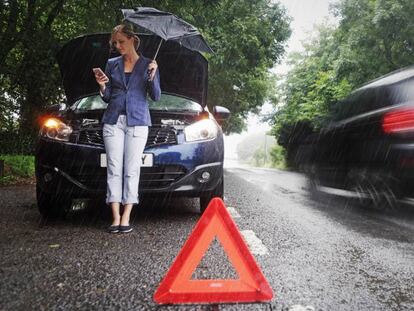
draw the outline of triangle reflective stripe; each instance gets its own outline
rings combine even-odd
[[[228,212],[221,198],[213,198],[170,268],[154,295],[154,299],[158,304],[189,303],[196,303],[243,302],[268,301],[272,299],[273,295],[272,290],[249,250],[235,223]],[[238,275],[238,279],[226,279],[192,280],[191,277],[211,244],[215,237],[221,245]]]

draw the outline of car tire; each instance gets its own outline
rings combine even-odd
[[[213,190],[206,193],[200,196],[200,212],[201,214],[204,213],[210,202],[214,197],[218,197],[222,199],[223,199],[224,189],[224,184],[223,177],[221,177],[221,179],[217,186]]]
[[[36,186],[37,203],[38,209],[43,218],[53,219],[64,218],[68,212],[66,204],[63,200],[57,198],[53,195],[45,192],[41,190],[39,186]]]
[[[380,173],[371,174],[358,179],[354,183],[353,191],[354,191],[358,194],[359,204],[361,207],[384,211],[396,211],[400,209],[399,200],[401,197],[399,181],[386,174],[382,174]]]

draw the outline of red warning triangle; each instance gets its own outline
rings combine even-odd
[[[154,300],[160,304],[195,303],[253,302],[271,300],[273,296],[272,290],[249,250],[235,223],[228,212],[222,200],[218,198],[213,198],[170,268],[154,295]],[[220,242],[230,261],[238,275],[238,279],[218,279],[198,280],[190,279],[215,237]]]

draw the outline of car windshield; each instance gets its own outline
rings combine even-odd
[[[175,95],[167,94],[162,94],[160,100],[155,102],[148,98],[148,102],[150,110],[169,111],[191,111],[198,112],[202,111],[202,107],[198,103],[186,98]],[[87,110],[95,110],[106,109],[108,104],[102,100],[101,96],[97,95],[81,98],[75,104],[76,109],[84,111]]]

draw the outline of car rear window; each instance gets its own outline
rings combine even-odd
[[[338,103],[335,107],[334,112],[335,120],[340,120],[345,119],[365,113],[387,105],[387,92],[378,88],[370,88],[357,91],[344,100]]]
[[[414,104],[414,79],[410,79],[390,85],[386,85],[370,88],[364,88],[356,91],[345,99],[332,106],[331,114],[335,121],[343,120],[349,118],[380,109],[399,104],[412,103]]]
[[[186,98],[181,97],[176,95],[166,94],[162,94],[160,100],[155,102],[148,98],[149,107],[151,110],[164,111],[187,111],[202,112],[202,107],[198,103]],[[97,110],[106,109],[108,104],[102,100],[101,96],[95,95],[79,99],[74,105],[77,110],[87,111],[88,110]]]

